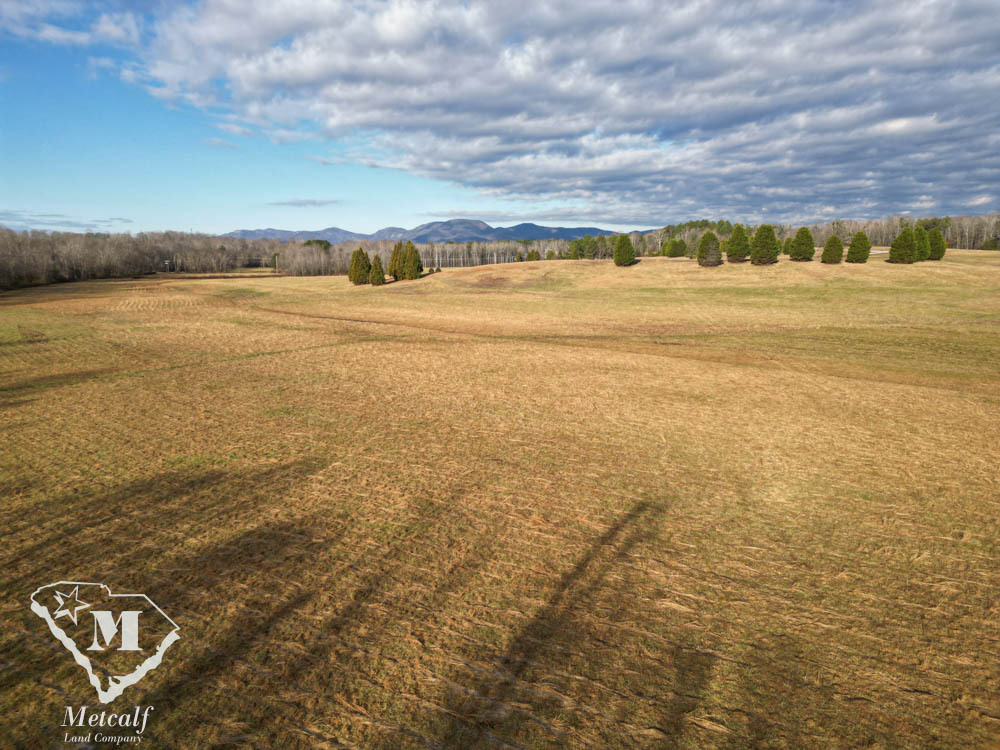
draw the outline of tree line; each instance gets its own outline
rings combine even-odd
[[[359,247],[388,270],[396,243],[390,240],[334,243],[321,240],[288,243],[273,239],[247,239],[177,232],[123,234],[16,231],[0,227],[0,288],[99,278],[136,276],[161,271],[212,273],[231,271],[241,267],[268,266],[281,273],[293,275],[348,275],[355,252]],[[489,242],[433,243],[414,245],[422,259],[432,268],[453,267],[553,259],[612,259],[618,242],[616,234],[568,240],[555,239]],[[838,220],[807,227],[817,245],[824,246],[833,235],[840,239],[863,233],[872,245],[888,246],[909,226],[916,240],[917,230],[940,233],[946,247],[995,250],[1000,240],[1000,212],[983,216],[931,217],[914,220],[899,216],[873,220]],[[738,225],[725,221],[699,219],[644,232],[626,234],[635,256],[659,255],[697,257],[701,240],[710,233],[718,240],[720,253],[727,254]],[[769,226],[782,251],[788,250],[801,228],[789,225],[766,225],[740,228],[748,238],[764,226]],[[733,257],[741,250],[743,241],[736,236]]]
[[[273,265],[275,255],[284,248],[279,240],[223,238],[211,235],[173,232],[126,234],[44,232],[17,232],[0,226],[0,288],[12,288],[41,284],[102,278],[136,276],[161,271],[173,271],[197,273],[220,273],[244,267]]]

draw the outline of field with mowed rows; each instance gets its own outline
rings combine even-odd
[[[66,705],[96,704],[86,676],[28,608],[31,591],[53,581],[96,581],[149,595],[181,628],[161,665],[119,701],[156,707],[143,743],[156,747],[816,747],[996,747],[1000,721],[1000,253],[951,250],[942,261],[914,265],[789,263],[701,268],[691,259],[645,258],[627,269],[596,261],[550,261],[455,269],[378,288],[351,286],[344,277],[197,278],[168,275],[54,285],[0,294],[0,607],[0,746],[49,747]]]

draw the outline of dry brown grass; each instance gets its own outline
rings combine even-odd
[[[1000,480],[1000,254],[951,251],[944,261],[913,266],[792,264],[702,269],[687,259],[644,259],[631,269],[584,261],[459,269],[378,289],[350,287],[344,278],[149,279],[61,285],[0,295],[0,472],[4,537],[0,666],[0,745],[33,747],[58,743],[63,705],[95,702],[82,673],[26,607],[31,591],[55,580],[94,580],[152,596],[183,628],[162,666],[117,702],[155,704],[152,746],[573,747],[963,747],[995,745],[1000,729]]]

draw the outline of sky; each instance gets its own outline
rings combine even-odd
[[[359,232],[453,218],[477,218],[502,227],[526,221],[549,225],[646,229],[700,217],[745,222],[803,223],[841,218],[978,214],[1000,211],[1000,1],[845,2],[833,0],[543,2],[271,0],[140,1],[0,0],[0,224],[17,229],[138,232],[167,229],[218,233],[262,227],[308,230],[335,226]]]

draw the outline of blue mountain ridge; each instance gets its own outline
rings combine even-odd
[[[493,227],[481,221],[462,219],[430,222],[411,229],[396,227],[386,227],[370,234],[359,233],[335,227],[316,230],[244,229],[232,231],[222,236],[248,239],[271,238],[285,241],[294,240],[323,239],[335,244],[343,242],[365,240],[411,241],[415,243],[480,242],[506,240],[577,239],[589,235],[594,236],[616,234],[612,231],[594,227],[546,227],[531,223],[524,223],[511,227]]]

